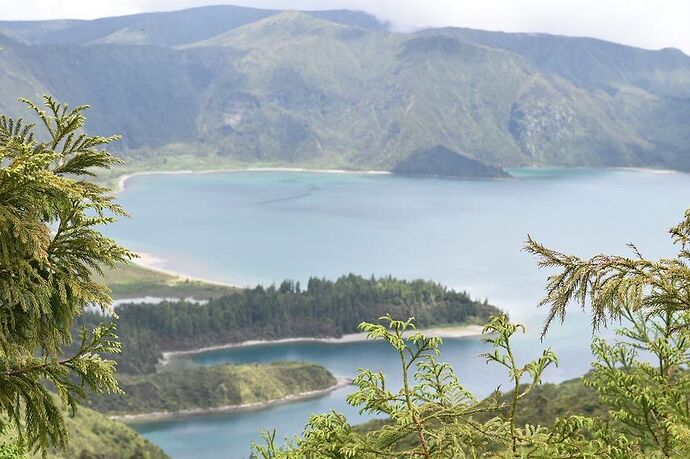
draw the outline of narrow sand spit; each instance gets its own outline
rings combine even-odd
[[[179,282],[183,282],[187,280],[192,281],[201,282],[209,284],[237,288],[246,288],[247,286],[198,277],[188,275],[160,267],[161,264],[165,263],[165,260],[148,253],[143,252],[139,252],[136,254],[140,257],[131,260],[133,263],[149,270],[174,277]]]
[[[390,175],[391,171],[371,170],[356,170],[334,169],[317,169],[301,168],[279,167],[274,167],[258,168],[240,168],[197,170],[157,171],[144,171],[125,174],[119,177],[117,187],[115,192],[120,192],[124,190],[128,179],[135,176],[160,175],[206,174],[223,173],[252,172],[304,172],[317,173],[340,174],[354,174],[377,175]]]

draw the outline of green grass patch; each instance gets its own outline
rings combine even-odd
[[[181,278],[129,263],[115,269],[105,268],[102,279],[110,288],[114,299],[139,298],[149,296],[167,298],[192,298],[200,300],[215,298],[237,291],[237,288]]]

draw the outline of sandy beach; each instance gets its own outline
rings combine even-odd
[[[376,175],[386,175],[393,174],[389,171],[375,170],[360,170],[330,169],[290,168],[292,167],[256,167],[252,168],[239,168],[217,169],[200,170],[154,171],[144,171],[121,175],[118,179],[116,193],[124,190],[128,179],[136,176],[159,175],[175,175],[198,174],[233,173],[246,172],[304,172],[315,173],[338,174],[353,174]]]
[[[218,285],[227,287],[243,289],[248,287],[247,285],[243,285],[209,279],[188,275],[160,267],[160,265],[164,264],[165,260],[149,253],[141,252],[137,252],[138,258],[131,260],[134,264],[152,271],[171,276],[176,278],[178,282],[191,281],[200,282],[213,285]]]
[[[352,334],[346,334],[339,337],[327,337],[323,338],[305,337],[299,337],[270,340],[250,340],[241,342],[218,345],[182,351],[168,351],[162,353],[163,357],[159,363],[159,367],[167,365],[171,359],[183,356],[203,353],[211,351],[261,345],[269,345],[300,342],[311,343],[342,344],[367,341],[367,333],[354,333]],[[405,336],[409,336],[417,331],[430,337],[451,338],[456,338],[478,336],[482,334],[483,327],[479,325],[461,325],[457,326],[443,327],[420,329],[406,332]]]
[[[165,411],[135,414],[119,415],[110,416],[111,419],[128,422],[145,422],[157,420],[202,415],[258,410],[272,406],[320,397],[329,393],[347,386],[352,383],[352,379],[342,378],[338,378],[336,384],[327,388],[319,390],[302,392],[263,402],[259,402],[236,405],[227,405],[209,408],[199,408],[176,411]]]

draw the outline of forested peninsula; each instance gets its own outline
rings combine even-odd
[[[487,302],[474,301],[467,293],[449,289],[435,282],[420,280],[409,281],[392,278],[366,278],[351,274],[333,281],[312,277],[304,288],[298,283],[287,281],[278,286],[258,286],[213,299],[202,305],[185,302],[165,302],[158,304],[125,304],[118,308],[117,330],[124,351],[116,357],[119,373],[139,374],[155,372],[164,351],[181,351],[258,339],[278,339],[296,337],[334,337],[357,332],[359,324],[364,321],[375,321],[382,316],[389,313],[397,317],[415,317],[418,327],[466,324],[482,324],[499,309]],[[104,317],[97,313],[84,313],[78,321],[81,326],[101,322]]]

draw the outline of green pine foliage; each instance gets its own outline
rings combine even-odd
[[[378,458],[382,457],[439,458],[489,457],[502,458],[690,458],[690,299],[690,210],[683,221],[669,232],[680,249],[675,259],[648,260],[632,245],[633,257],[599,255],[587,260],[551,250],[529,238],[525,249],[538,257],[540,266],[556,270],[548,279],[543,304],[551,307],[544,329],[544,334],[555,319],[565,320],[567,306],[572,302],[591,309],[594,329],[616,322],[618,337],[609,341],[596,337],[592,339],[593,369],[574,390],[588,408],[571,410],[563,407],[537,412],[533,405],[546,393],[540,386],[541,375],[549,366],[557,364],[557,357],[548,349],[537,359],[520,367],[512,351],[511,340],[523,327],[510,323],[505,315],[493,316],[485,328],[485,339],[494,349],[483,356],[488,362],[505,367],[514,390],[479,401],[462,386],[452,368],[437,360],[439,340],[418,334],[405,341],[401,332],[414,326],[412,319],[402,322],[386,316],[383,324],[362,323],[361,328],[373,339],[383,339],[399,352],[403,385],[397,392],[388,388],[385,375],[362,369],[355,382],[359,389],[348,397],[348,402],[363,412],[388,416],[388,421],[376,423],[373,428],[354,428],[338,412],[312,416],[302,435],[281,445],[275,432],[264,434],[264,443],[253,445],[256,456],[263,458]]]
[[[536,386],[521,398],[519,411],[517,409],[516,424],[520,426],[531,425],[551,425],[559,417],[563,418],[573,415],[607,418],[608,410],[601,402],[595,389],[584,385],[584,378],[576,378],[556,384],[552,383],[546,383]],[[388,419],[376,419],[353,427],[355,431],[366,432],[378,430],[392,421]],[[498,395],[499,404],[504,407],[500,414],[508,415],[508,403],[512,398],[514,394],[512,390]],[[481,421],[487,421],[498,414],[492,411],[484,414],[479,414],[475,417]],[[524,385],[519,388],[521,392],[525,389]],[[496,393],[491,396],[496,398]],[[414,439],[410,439],[410,445]]]
[[[64,447],[68,436],[63,417],[63,407],[73,412],[89,390],[95,392],[118,392],[114,361],[102,358],[101,353],[115,353],[121,350],[112,325],[95,325],[92,330],[81,329],[74,344],[72,333],[75,319],[88,304],[106,310],[110,307],[109,289],[91,276],[102,266],[113,266],[130,258],[134,255],[100,233],[99,228],[126,214],[107,190],[89,181],[95,170],[107,168],[119,162],[104,149],[115,137],[90,136],[83,132],[86,106],[68,107],[46,96],[43,108],[24,100],[38,126],[0,115],[0,309],[0,411],[17,432],[19,441],[30,451],[44,449],[50,446]],[[64,356],[63,347],[73,345],[74,352]]]

